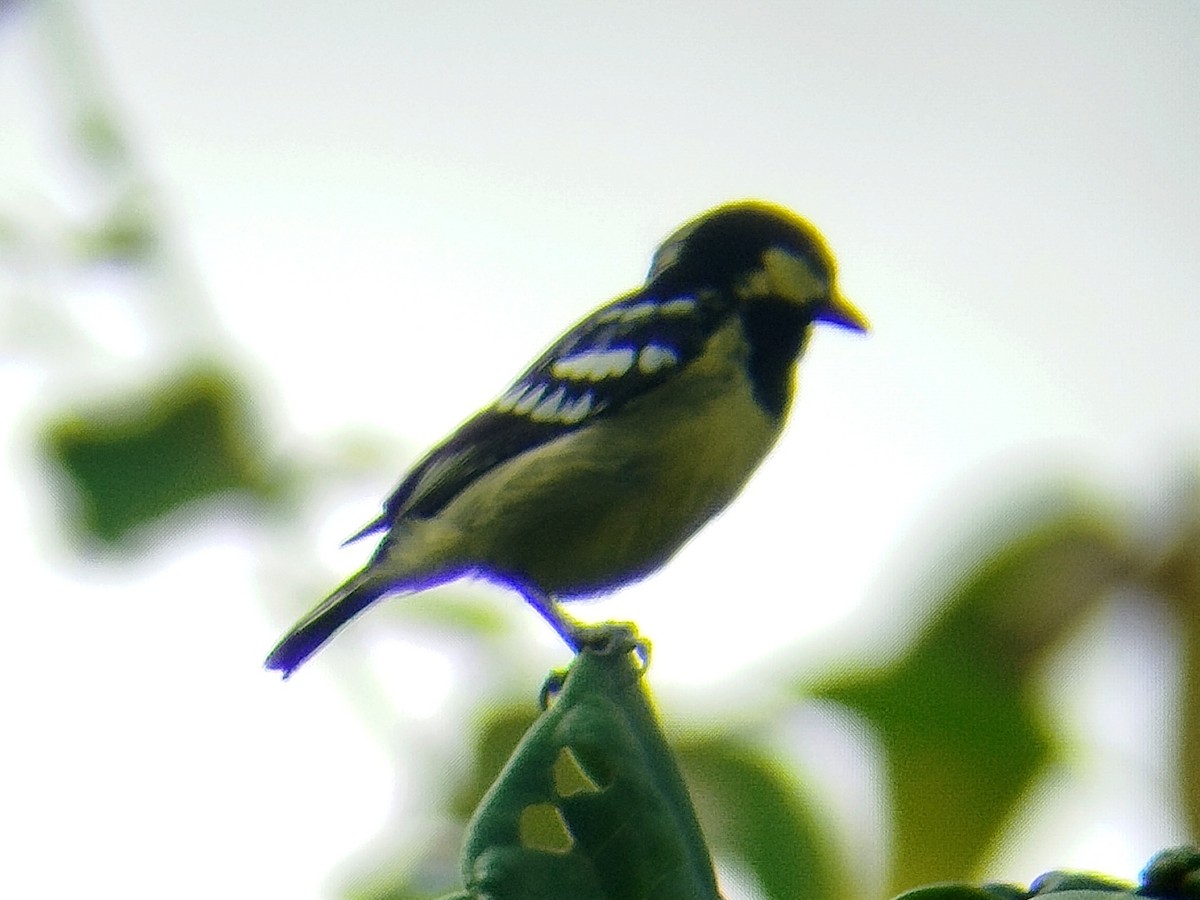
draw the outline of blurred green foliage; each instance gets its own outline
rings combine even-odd
[[[77,500],[62,506],[70,528],[83,539],[91,538],[106,544],[116,544],[141,527],[158,521],[188,504],[231,491],[261,498],[271,495],[263,436],[259,434],[247,390],[228,372],[214,366],[196,366],[163,383],[149,385],[134,394],[97,408],[60,413],[43,427],[43,451],[48,460],[66,474]]]
[[[73,234],[73,250],[78,260],[87,263],[114,263],[129,266],[151,261],[161,249],[162,236],[158,225],[155,221],[152,200],[143,189],[129,192],[106,210],[102,219]]]
[[[799,685],[800,696],[817,696],[837,702],[862,717],[883,746],[893,818],[894,840],[891,876],[896,889],[973,872],[1028,785],[1055,759],[1052,737],[1032,688],[1040,665],[1062,637],[1107,592],[1123,565],[1124,552],[1113,527],[1090,505],[1065,497],[1061,507],[1009,544],[993,547],[982,565],[942,598],[931,598],[939,612],[913,647],[894,664],[880,671],[857,671],[810,686]]]
[[[830,850],[831,843],[814,800],[806,792],[800,779],[763,749],[725,733],[676,743],[675,748],[692,787],[709,811],[707,835],[724,857],[735,860],[753,876],[766,897],[804,897],[810,900],[835,900],[847,896],[848,885]]]
[[[231,360],[237,355],[171,238],[166,207],[129,139],[88,38],[87,29],[70,2],[29,5],[27,12],[44,39],[37,43],[52,89],[45,101],[47,121],[58,128],[57,152],[46,157],[62,169],[51,174],[71,188],[75,204],[45,206],[59,211],[60,220],[49,224],[0,211],[0,242],[21,277],[14,284],[13,305],[29,304],[23,315],[36,338],[29,354],[53,376],[64,357],[92,372],[119,372],[130,387],[102,399],[72,404],[45,414],[37,437],[40,453],[62,489],[61,522],[84,545],[137,551],[133,537],[184,508],[225,494],[276,502],[283,498],[286,464],[267,457],[270,441],[254,391]],[[147,369],[146,361],[113,360],[105,346],[75,320],[77,305],[41,291],[43,283],[80,288],[82,304],[91,304],[115,284],[122,285],[120,320],[139,335],[155,368],[170,346],[167,372],[134,379],[128,373]],[[14,344],[31,344],[18,333]],[[35,357],[49,349],[46,361]]]

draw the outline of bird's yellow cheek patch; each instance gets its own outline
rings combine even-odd
[[[805,303],[828,293],[828,285],[813,269],[811,262],[784,249],[776,247],[763,252],[763,267],[756,270],[739,285],[739,292],[743,297],[766,296],[780,297],[799,303]]]

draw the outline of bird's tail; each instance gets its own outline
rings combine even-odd
[[[285,679],[351,619],[390,590],[390,584],[371,575],[368,567],[350,578],[298,622],[279,642],[267,657],[264,664],[267,669],[280,671]]]

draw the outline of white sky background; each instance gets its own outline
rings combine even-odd
[[[540,4],[531,3],[161,3],[91,0],[82,11],[140,153],[148,160],[225,330],[270,383],[289,441],[312,447],[339,434],[379,433],[414,455],[501,391],[535,353],[594,305],[640,283],[655,244],[684,220],[723,200],[757,195],[794,208],[820,227],[840,260],[843,289],[874,321],[869,339],[826,328],[812,340],[789,433],[740,501],[652,580],[576,612],[585,618],[635,618],[655,643],[655,686],[685,702],[761,659],[869,643],[854,621],[894,622],[907,578],[936,563],[957,531],[1037,475],[1082,474],[1147,516],[1175,468],[1200,447],[1200,165],[1200,7],[1193,4],[699,3]],[[425,719],[436,700],[407,694],[394,680],[425,687],[453,674],[414,676],[386,643],[360,665],[382,667],[393,681],[395,717],[372,727],[318,659],[284,687],[258,669],[261,657],[302,606],[295,579],[335,583],[366,551],[335,546],[370,516],[411,457],[319,512],[320,560],[273,586],[245,533],[216,527],[135,567],[83,567],[52,532],[48,492],[31,483],[31,427],[55,381],[5,363],[0,504],[5,510],[7,646],[0,658],[6,741],[0,820],[13,861],[0,868],[0,895],[66,896],[97,885],[124,896],[322,897],[337,887],[328,873],[373,836],[406,786],[392,754],[459,754]],[[39,111],[45,85],[36,26],[11,15],[0,21],[0,212],[37,208],[55,135]],[[1173,834],[1111,793],[1082,823],[1045,813],[1042,830],[1078,829],[1079,839],[1005,853],[1003,876],[1025,880],[1047,866],[1086,866],[1128,875]],[[534,614],[516,610],[534,673],[566,660]],[[385,624],[409,658],[425,659],[398,614]],[[1073,805],[1105,783],[1099,775],[1065,792]],[[138,345],[108,335],[117,351],[136,361]],[[1130,797],[1154,787],[1128,778]]]

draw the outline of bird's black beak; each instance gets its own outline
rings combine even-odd
[[[865,332],[870,329],[870,323],[866,316],[852,303],[834,290],[831,294],[827,303],[819,307],[814,320],[833,324],[854,331]]]

